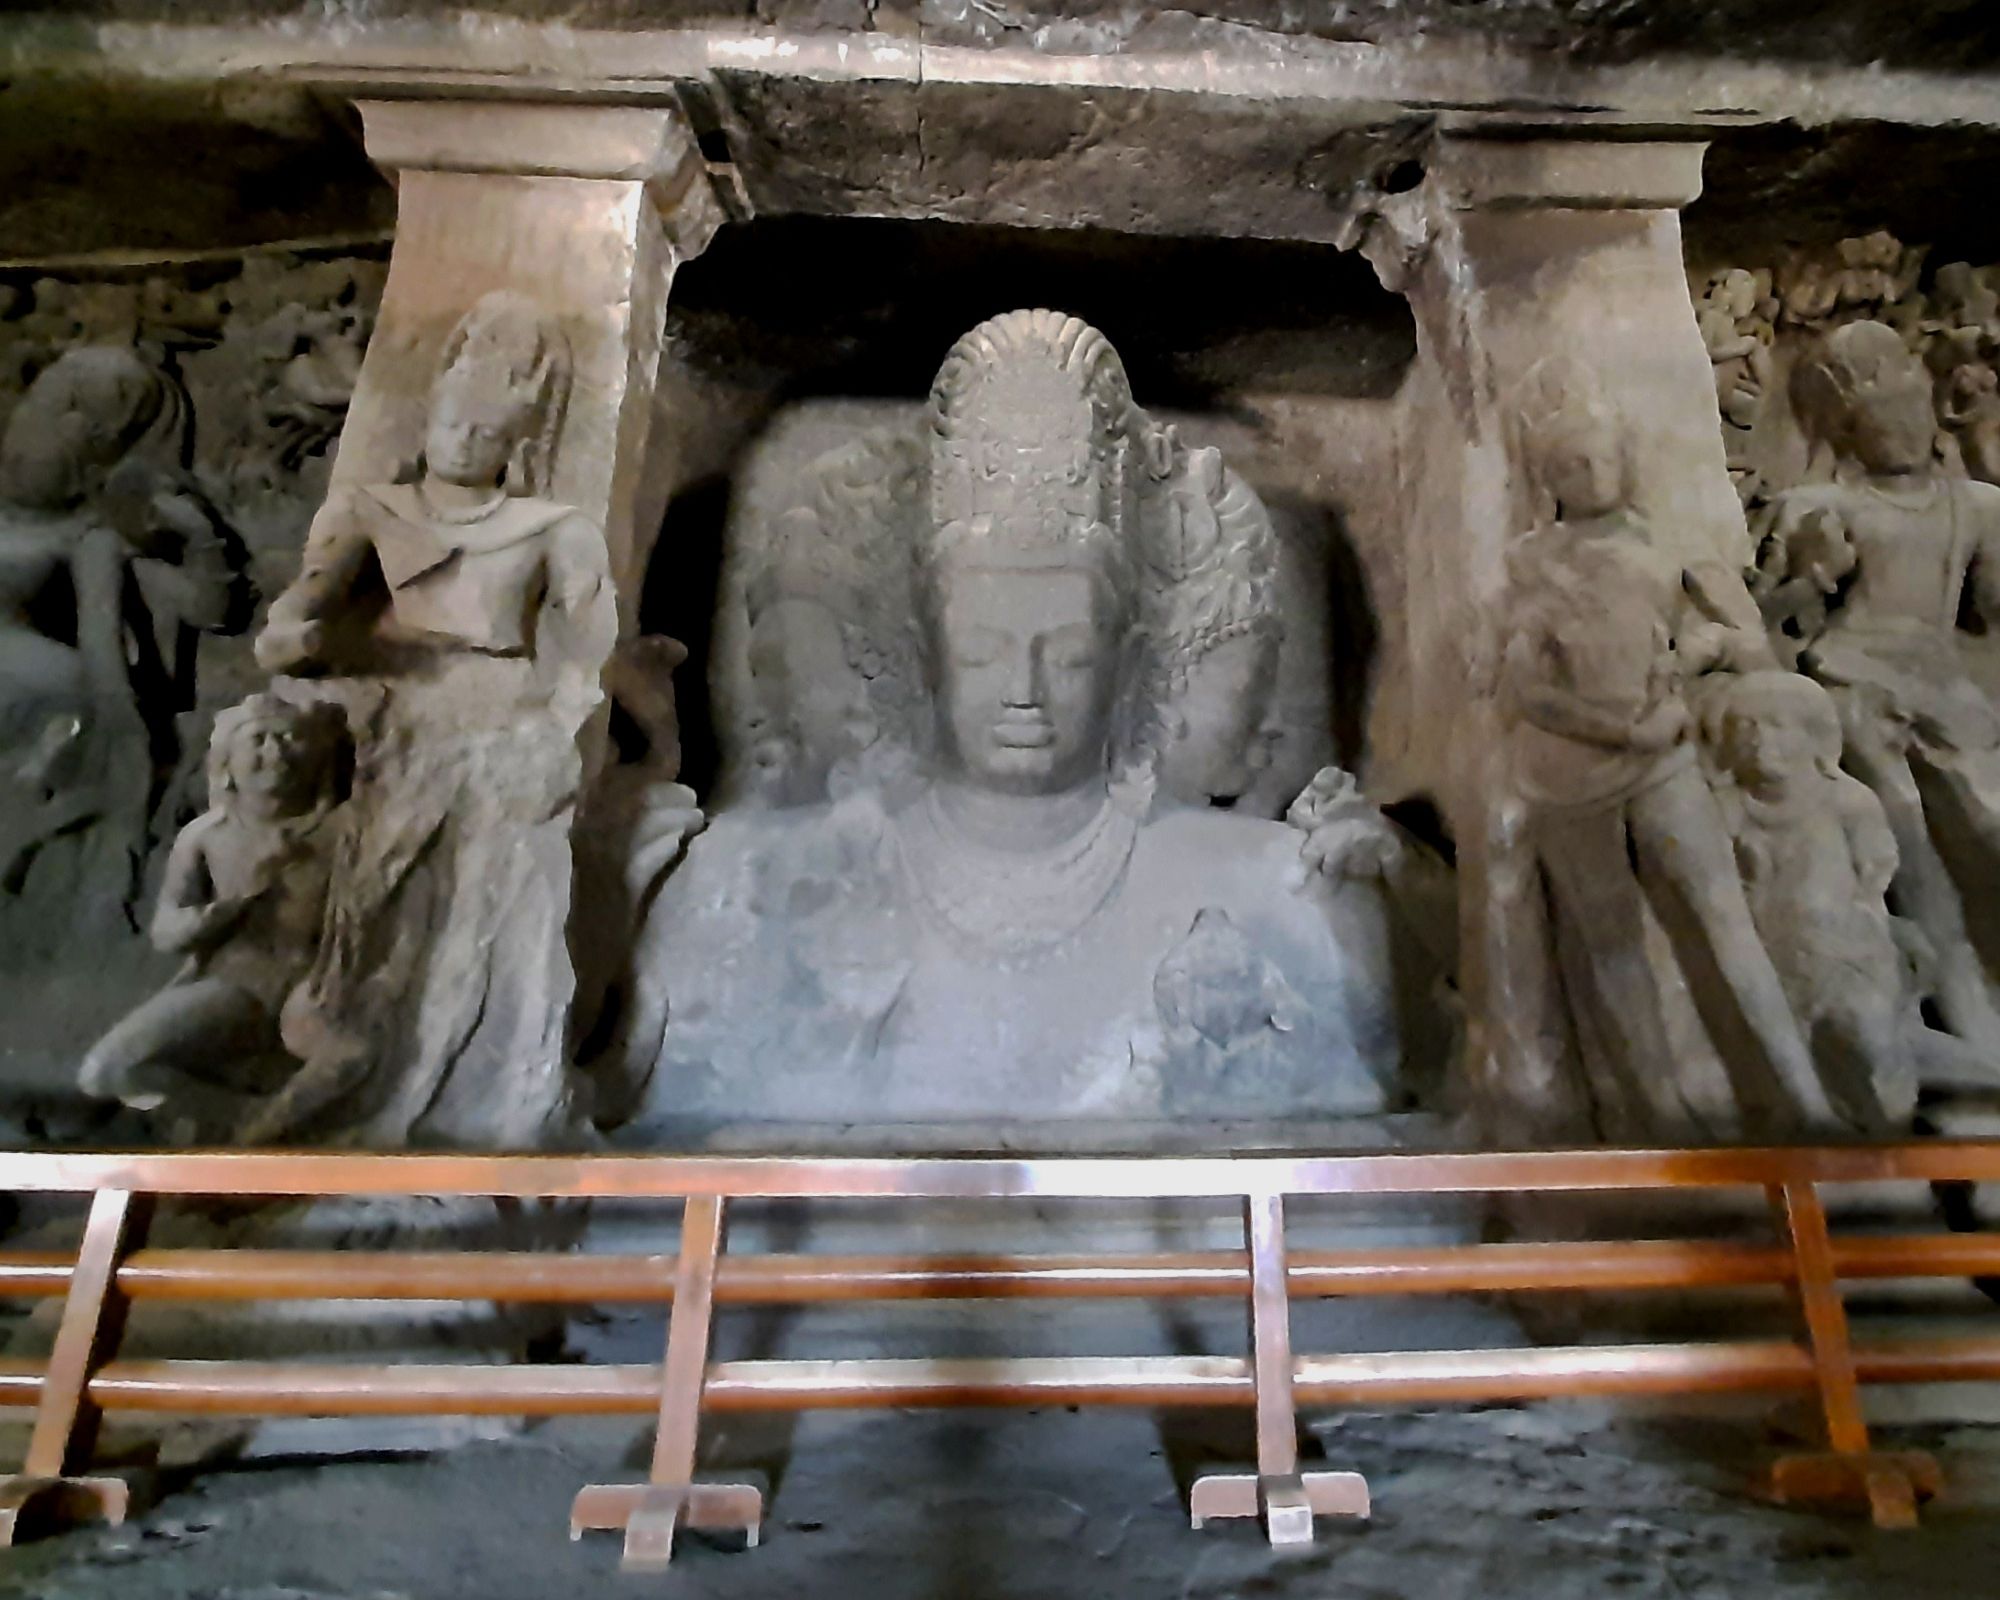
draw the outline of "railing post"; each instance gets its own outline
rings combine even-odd
[[[59,1525],[97,1516],[114,1525],[125,1521],[130,1491],[122,1478],[84,1476],[94,1449],[100,1414],[87,1395],[91,1377],[113,1354],[123,1328],[125,1304],[115,1284],[119,1261],[143,1233],[151,1201],[122,1189],[99,1189],[93,1196],[51,1354],[41,1382],[33,1428],[21,1472],[0,1480],[0,1546],[12,1546],[24,1515],[32,1508]]]
[[[721,1197],[697,1196],[686,1201],[661,1381],[656,1438],[647,1485],[590,1485],[579,1492],[572,1510],[571,1537],[577,1538],[588,1529],[625,1530],[623,1566],[628,1571],[657,1570],[668,1566],[678,1528],[741,1529],[750,1545],[757,1544],[763,1510],[761,1490],[754,1484],[699,1482],[694,1479],[702,1397],[711,1337],[715,1272],[723,1244],[724,1208]]]
[[[1879,1452],[1872,1450],[1823,1201],[1811,1178],[1795,1178],[1770,1187],[1770,1198],[1785,1227],[1794,1256],[1796,1296],[1805,1325],[1830,1450],[1785,1456],[1772,1466],[1770,1490],[1780,1502],[1866,1500],[1877,1527],[1905,1529],[1917,1526],[1917,1502],[1936,1493],[1942,1477],[1935,1459],[1923,1452]]]
[[[1250,1319],[1257,1461],[1255,1472],[1225,1471],[1204,1474],[1194,1483],[1190,1499],[1191,1522],[1197,1530],[1215,1518],[1262,1517],[1268,1541],[1275,1546],[1311,1543],[1316,1515],[1370,1516],[1370,1497],[1365,1479],[1358,1472],[1299,1470],[1283,1195],[1266,1192],[1245,1197],[1245,1227],[1251,1274]]]

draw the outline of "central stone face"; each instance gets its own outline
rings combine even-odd
[[[1134,404],[1120,360],[1100,333],[1074,318],[1035,310],[994,318],[957,342],[933,383],[926,436],[874,434],[817,462],[744,585],[758,794],[717,816],[655,899],[639,944],[621,1048],[628,1077],[646,1080],[629,1135],[639,1139],[695,1122],[901,1123],[1228,1120],[1371,1115],[1403,1107],[1382,884],[1383,854],[1343,815],[1352,849],[1328,849],[1313,809],[1297,827],[1214,809],[1253,774],[1268,719],[1279,636],[1273,526],[1256,497],[1213,451],[1189,449]]]

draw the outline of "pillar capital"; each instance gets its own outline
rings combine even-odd
[[[1661,137],[1630,138],[1482,129],[1442,135],[1434,165],[1444,203],[1461,211],[1579,210],[1678,211],[1700,195],[1705,140]]]
[[[729,187],[732,200],[741,198],[728,170],[717,171],[702,155],[696,136],[677,105],[613,106],[542,100],[434,98],[357,99],[368,156],[391,174],[415,171],[594,180],[642,184],[663,224],[677,261],[698,256],[731,212],[719,187]]]

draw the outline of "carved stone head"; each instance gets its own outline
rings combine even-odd
[[[1123,367],[1103,335],[1077,319],[1048,311],[1018,311],[991,320],[962,338],[947,356],[932,388],[932,515],[922,549],[921,597],[941,759],[975,785],[1015,794],[1057,793],[1106,772],[1135,604],[1124,539],[1132,518],[1130,478],[1132,400]]]
[[[432,390],[424,446],[424,468],[433,478],[468,487],[505,487],[512,495],[536,495],[545,491],[568,392],[571,367],[568,344],[549,315],[533,299],[511,291],[497,291],[482,297],[451,331]]]
[[[172,377],[126,346],[84,346],[67,351],[40,373],[14,409],[0,443],[0,499],[37,509],[60,510],[94,498],[113,469],[130,460],[146,459],[165,470],[185,466],[189,444],[189,410],[184,392]]]
[[[1901,335],[1883,323],[1858,320],[1829,333],[1817,350],[1794,369],[1792,384],[1794,403],[1809,428],[1838,451],[1874,473],[1904,476],[1930,464],[1937,430],[1932,381],[1921,361],[1906,346]]]
[[[1831,775],[1839,765],[1843,740],[1837,709],[1824,687],[1802,674],[1776,670],[1754,672],[1730,679],[1721,690],[1710,717],[1713,743],[1724,768],[1746,792],[1769,792],[1782,789],[1814,774]]]
[[[1626,505],[1629,494],[1629,466],[1623,419],[1604,393],[1600,382],[1587,367],[1563,357],[1549,357],[1536,364],[1522,381],[1517,397],[1521,449],[1530,477],[1550,502],[1558,521],[1583,520],[1606,515]]]
[[[1216,450],[1170,448],[1171,488],[1146,529],[1143,616],[1150,699],[1157,719],[1158,778],[1170,794],[1194,802],[1238,797],[1254,783],[1267,751],[1263,735],[1275,686],[1281,630],[1276,594],[1277,540],[1267,513],[1247,487],[1227,472]]]
[[[752,759],[757,785],[767,798],[786,805],[825,797],[833,766],[866,747],[875,734],[865,682],[850,648],[858,576],[852,550],[825,537],[811,511],[802,508],[780,520],[771,548],[746,585]]]
[[[267,817],[284,818],[305,815],[331,798],[337,781],[340,762],[348,735],[345,720],[337,707],[324,703],[304,707],[268,693],[257,693],[217,715],[211,737],[208,770],[211,804]]]

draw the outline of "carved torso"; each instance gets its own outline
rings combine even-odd
[[[420,503],[415,485],[369,486],[354,502],[391,593],[390,607],[381,627],[384,637],[407,643],[446,643],[504,655],[531,654],[535,644],[535,622],[547,588],[545,534],[571,513],[567,507],[536,499],[509,499],[481,519],[459,523],[444,522]]]
[[[639,968],[666,985],[670,1021],[650,1104],[636,1120],[639,1137],[670,1119],[830,1122],[865,1116],[895,1122],[1373,1113],[1383,1109],[1395,1063],[1378,885],[1296,888],[1299,836],[1282,825],[1174,809],[1131,830],[1129,854],[1102,903],[1069,931],[1029,941],[1026,914],[987,936],[960,914],[942,915],[910,873],[908,821],[862,804],[726,815],[692,844],[687,861],[662,892]],[[1099,891],[1096,863],[1079,860],[1073,914]]]
[[[1521,675],[1520,688],[1548,687],[1626,725],[1636,724],[1674,689],[1670,671],[1674,619],[1681,603],[1680,566],[1636,532],[1578,533],[1560,528],[1529,535],[1515,550],[1503,624],[1510,630],[1509,669]],[[1614,804],[1661,775],[1668,761],[1685,760],[1685,753],[1628,749],[1575,739],[1524,716],[1515,721],[1511,735],[1516,779],[1524,796],[1549,805]]]
[[[1781,503],[1781,518],[1790,526],[1818,510],[1837,518],[1854,551],[1854,572],[1825,628],[1801,657],[1801,665],[1827,684],[1856,691],[1898,719],[1921,717],[1948,742],[1963,748],[1985,747],[2000,740],[2000,718],[1967,676],[1958,648],[1958,622],[1972,565],[2000,526],[2000,491],[1988,485],[1936,478],[1906,490],[1828,485],[1793,491]]]

